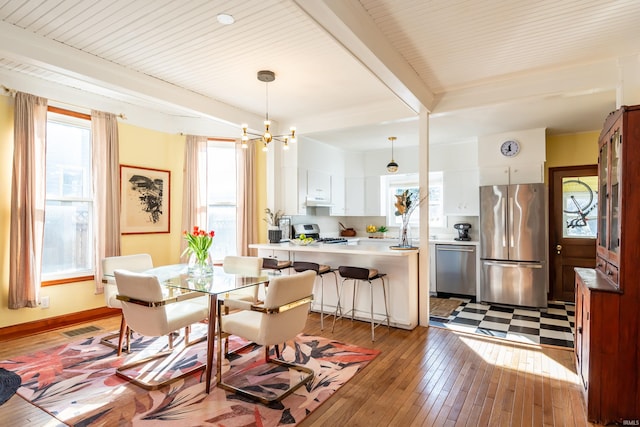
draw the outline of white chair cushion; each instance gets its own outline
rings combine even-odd
[[[261,257],[238,256],[225,256],[223,263],[223,269],[226,273],[237,274],[254,277],[260,276],[263,261]]]
[[[157,307],[148,307],[130,302],[122,301],[122,309],[128,326],[135,331],[146,336],[162,336],[208,318],[209,309],[207,296],[202,296]],[[163,300],[162,289],[156,276],[140,273],[135,273],[124,270],[115,270],[115,275],[119,294],[138,300],[150,302],[159,302]]]
[[[151,255],[142,253],[144,254],[137,254],[121,256],[107,257],[102,260],[102,271],[104,275],[109,275],[104,277],[104,294],[106,306],[110,308],[122,308],[121,302],[116,298],[117,294],[117,288],[113,274],[116,269],[122,269],[135,272],[141,272],[153,268],[153,264]]]
[[[294,338],[304,329],[308,314],[309,304],[305,304],[280,313],[269,314],[253,311],[240,311],[221,317],[221,331],[239,336],[262,345],[275,345]],[[278,276],[271,280],[264,305],[267,308],[275,308],[311,295],[316,276],[314,271],[309,270],[301,273],[289,276]]]

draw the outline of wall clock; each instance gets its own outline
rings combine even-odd
[[[500,150],[501,154],[507,157],[512,157],[518,154],[520,150],[520,145],[518,141],[514,140],[507,140],[501,144]]]

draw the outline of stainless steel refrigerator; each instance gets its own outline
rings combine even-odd
[[[481,274],[481,300],[494,303],[545,308],[547,307],[548,272],[547,265],[546,195],[543,184],[519,184],[514,185],[480,186],[480,244]]]

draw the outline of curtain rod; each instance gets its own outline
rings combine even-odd
[[[0,85],[1,88],[6,92],[10,94],[10,96],[15,97],[17,90],[13,89],[10,88],[3,85]],[[67,103],[62,101],[52,100],[50,101],[57,102],[75,107],[86,109],[86,107],[84,107]],[[116,114],[116,117],[121,118],[119,119],[127,120],[127,117],[122,113],[118,114]]]

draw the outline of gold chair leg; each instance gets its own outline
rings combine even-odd
[[[206,365],[202,365],[187,371],[176,377],[157,383],[149,383],[124,374],[124,371],[140,365],[142,365],[154,360],[167,357],[175,352],[174,351],[171,343],[170,345],[170,350],[160,352],[145,358],[129,363],[125,363],[116,369],[116,375],[127,380],[132,383],[137,385],[147,390],[154,390],[170,384],[191,374],[205,369]],[[197,343],[200,343],[208,338],[205,336],[193,341],[189,342],[186,337],[184,347],[188,347]],[[172,334],[169,334],[169,342],[172,343]],[[127,337],[130,335],[127,332]]]
[[[312,369],[293,363],[269,357],[269,350],[268,346],[265,346],[265,363],[286,367],[300,372],[307,373],[299,381],[291,386],[283,393],[272,398],[268,398],[238,387],[229,384],[222,381],[221,364],[219,361],[217,381],[217,386],[223,389],[234,392],[241,395],[264,404],[267,405],[271,403],[279,401],[291,394],[296,390],[309,382],[314,378],[315,374]]]

